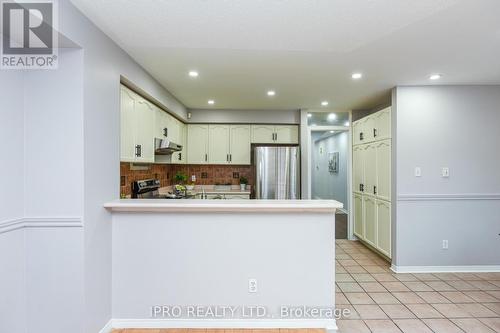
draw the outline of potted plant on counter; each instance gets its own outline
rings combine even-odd
[[[185,184],[188,178],[187,175],[181,172],[177,172],[174,177],[176,184],[174,187],[176,193],[186,193],[186,188],[184,184]]]
[[[248,179],[246,177],[242,176],[240,178],[240,187],[241,191],[245,191],[246,189],[246,187],[248,183]]]

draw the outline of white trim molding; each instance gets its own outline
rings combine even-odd
[[[500,200],[500,193],[459,193],[455,194],[401,194],[397,196],[397,201],[450,201],[463,200],[467,201],[474,200]]]
[[[221,329],[225,328],[246,329],[250,328],[255,329],[298,328],[322,328],[328,331],[337,331],[336,319],[311,319],[265,320],[260,320],[256,319],[252,320],[228,319],[214,320],[206,319],[112,319],[111,329],[118,329],[137,328],[141,329],[152,328],[160,329],[179,328],[194,328]],[[107,333],[104,327],[100,333]]]
[[[457,272],[477,273],[484,272],[500,272],[500,265],[475,265],[453,266],[401,266],[391,265],[391,270],[396,273],[434,273]]]
[[[111,318],[106,324],[99,332],[100,333],[111,333],[113,329],[113,322]]]
[[[82,217],[24,217],[0,222],[0,234],[5,233],[24,228],[52,228],[83,227]]]

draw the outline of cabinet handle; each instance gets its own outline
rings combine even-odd
[[[163,131],[163,135],[166,137],[168,137],[168,128],[164,128]]]
[[[232,154],[229,154],[229,161],[232,162]]]
[[[377,137],[378,133],[377,134],[377,130],[375,127],[373,130],[373,136],[376,137]]]
[[[360,140],[361,142],[364,138],[363,132],[361,132],[360,135]]]
[[[377,186],[373,186],[373,192],[375,196],[377,193]]]
[[[135,153],[136,157],[141,157],[141,145],[136,145],[135,148]]]
[[[276,138],[278,138],[278,134],[276,132],[275,135],[275,141],[279,140]]]
[[[182,159],[182,153],[179,153],[178,158],[179,161],[183,160]]]
[[[208,156],[209,155],[205,154],[205,161],[208,161]]]
[[[226,161],[229,162],[229,154],[227,154],[226,157]]]
[[[360,184],[360,191],[363,192],[364,192],[364,185],[362,184]]]

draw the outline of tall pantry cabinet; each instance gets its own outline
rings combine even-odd
[[[385,256],[391,259],[391,142],[391,108],[390,107],[353,122],[353,200],[354,234],[360,239],[373,247]]]

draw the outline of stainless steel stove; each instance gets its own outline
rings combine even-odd
[[[146,179],[132,182],[131,186],[132,192],[131,198],[136,199],[188,199],[193,197],[182,192],[178,193],[172,193],[170,192],[166,194],[160,195],[159,188],[161,187],[159,179]]]

